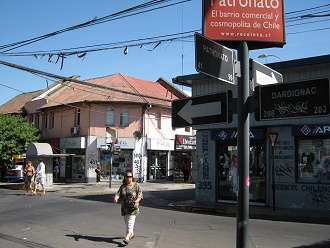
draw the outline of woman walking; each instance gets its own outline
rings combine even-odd
[[[134,232],[134,226],[136,217],[139,213],[139,203],[143,197],[142,191],[140,185],[135,182],[131,171],[126,171],[124,179],[122,184],[118,190],[114,198],[114,203],[116,204],[120,198],[121,202],[121,215],[124,216],[124,219],[126,227],[126,235],[123,241],[127,246],[128,242],[135,237]]]

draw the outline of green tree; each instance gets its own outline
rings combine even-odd
[[[11,163],[10,160],[13,154],[19,154],[26,151],[28,145],[33,142],[37,142],[40,138],[40,134],[39,130],[29,123],[24,118],[20,116],[10,115],[6,115],[0,114],[0,155],[3,165],[10,167]]]

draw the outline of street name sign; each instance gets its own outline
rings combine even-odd
[[[251,81],[252,85],[253,85],[252,89],[253,91],[256,86],[274,84],[283,82],[283,78],[282,74],[258,62],[252,59],[250,59],[250,67],[251,71],[250,76],[251,74]]]
[[[218,79],[232,84],[237,84],[234,76],[234,51],[211,40],[198,33],[195,33],[195,67],[197,71],[210,76]]]
[[[223,92],[212,94],[194,97],[184,99],[176,100],[172,102],[172,127],[176,128],[181,127],[200,125],[215,123],[227,123],[231,122],[231,116],[228,110],[228,102],[232,97],[232,92],[230,91]]]
[[[285,36],[284,7],[283,1],[285,0],[259,1],[246,0],[242,1],[235,0],[231,1],[217,0],[203,0],[203,35],[215,41],[219,41],[224,45],[231,48],[236,48],[240,41],[245,41],[249,43],[249,49],[253,49],[269,47],[283,47],[285,43]]]
[[[293,118],[308,117],[325,116],[330,114],[329,88],[330,90],[329,82],[329,78],[322,78],[313,80],[296,82],[262,86],[257,86],[255,92],[259,102],[259,108],[255,115],[256,120],[263,120],[280,119]]]

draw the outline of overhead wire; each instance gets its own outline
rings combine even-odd
[[[132,47],[141,47],[152,44],[160,45],[160,43],[167,42],[175,41],[176,40],[183,41],[188,38],[192,38],[194,35],[194,33],[200,31],[200,30],[185,31],[187,32],[169,34],[165,35],[150,37],[146,38],[142,38],[131,40],[122,41],[107,43],[100,44],[96,45],[84,46],[74,48],[56,49],[57,50],[40,51],[20,52],[12,53],[0,52],[0,56],[35,56],[56,55],[63,54],[69,56],[74,54],[78,54],[100,51],[122,48],[127,46]],[[139,43],[133,43],[137,41]],[[145,49],[151,51],[153,51],[149,49]]]
[[[27,56],[36,55],[43,56],[46,54],[59,55],[53,52],[62,52],[59,54],[65,54],[68,56],[72,54],[78,54],[82,58],[84,57],[84,53],[113,49],[124,48],[120,44],[126,43],[129,41],[116,42],[91,46],[87,46],[81,47],[47,51],[26,52],[12,53],[6,53],[6,51],[12,50],[21,46],[25,45],[65,32],[102,23],[143,13],[157,9],[163,8],[192,0],[187,0],[150,10],[120,17],[121,13],[128,13],[135,10],[133,9],[143,9],[152,5],[143,4],[100,18],[95,18],[87,22],[41,36],[31,39],[23,41],[2,46],[0,48],[1,49],[13,46],[14,47],[1,53],[2,55],[9,56]],[[151,51],[154,49],[147,49],[143,46],[153,44],[157,44],[157,47],[162,42],[169,42],[181,39],[191,38],[193,35],[182,36],[183,33],[196,32],[197,30],[179,33],[182,37],[171,38],[160,40],[153,40],[151,39],[166,38],[168,35],[131,40],[131,42],[146,41],[139,43],[133,43],[128,46],[139,46]],[[321,14],[329,12],[326,8],[330,7],[330,3],[322,6],[286,13],[286,22],[302,22],[301,15],[309,11],[315,11],[308,14]],[[287,25],[289,27],[327,21],[328,20],[319,20],[315,21],[312,21]],[[321,28],[312,30],[287,33],[287,35],[294,34],[317,31],[330,29],[328,28]],[[149,1],[149,3],[157,5],[158,4],[171,1],[172,0],[164,0],[162,1]],[[82,48],[93,48],[91,49],[81,49]],[[145,97],[152,98],[149,95]],[[110,46],[100,48],[102,46]],[[41,76],[41,75],[37,73],[35,74]],[[73,50],[75,49],[79,49],[81,50]],[[162,97],[160,100],[164,100]],[[70,107],[76,107],[75,105]]]
[[[53,102],[58,104],[62,106],[65,106],[71,108],[77,109],[84,110],[88,111],[102,114],[106,114],[106,112],[105,111],[95,110],[95,109],[78,106],[71,104],[65,103],[58,101],[54,100],[53,98],[41,97],[40,98],[40,99],[44,99],[50,102]],[[25,92],[16,88],[0,83],[0,86],[5,87],[10,89],[21,93],[30,95],[34,97],[35,97],[35,94],[32,92]],[[136,120],[139,119],[140,119],[144,118],[140,116],[128,115],[128,118],[132,118]],[[166,117],[166,115],[162,115],[161,118],[162,119],[167,119],[171,117]],[[119,114],[115,114],[113,115],[118,117],[121,115]],[[153,119],[150,117],[144,117],[146,119]],[[66,117],[71,116],[74,114],[69,114],[71,115],[63,116]],[[103,105],[105,104],[104,102]],[[109,105],[108,103],[107,105]],[[101,104],[102,106],[102,103]]]
[[[25,71],[29,72],[33,72],[33,73],[47,76],[53,78],[60,79],[65,81],[69,81],[84,85],[93,87],[97,88],[110,90],[116,92],[128,94],[146,98],[170,102],[172,102],[172,99],[161,98],[142,94],[133,92],[130,92],[118,89],[96,84],[91,83],[84,81],[79,80],[72,78],[62,76],[42,71],[22,66],[3,61],[0,60],[0,64]]]
[[[168,7],[190,1],[192,0],[180,0],[179,2],[147,10],[131,14],[125,14],[132,12],[142,9],[168,2],[172,1],[174,0],[153,0],[146,3],[142,4],[108,15],[104,17],[99,18],[95,18],[86,22],[79,24],[63,29],[40,36],[30,39],[1,46],[0,45],[0,50],[7,48],[4,52],[10,51],[17,48],[48,38],[65,32],[72,31],[78,29],[87,27],[98,24],[115,20],[127,17],[144,13],[156,10],[162,8]],[[127,15],[120,16],[124,14]]]
[[[72,55],[76,55],[80,58],[85,58],[86,54],[88,53],[101,51],[115,49],[119,49],[127,47],[133,47],[138,46],[148,51],[153,51],[150,49],[148,49],[144,46],[151,44],[156,44],[158,45],[163,42],[170,42],[181,39],[181,41],[186,38],[193,38],[193,33],[201,30],[194,30],[175,34],[171,34],[155,37],[143,38],[127,41],[122,41],[102,44],[90,46],[85,46],[73,48],[68,48],[46,51],[36,51],[12,53],[0,52],[0,56],[34,56],[38,58],[37,56],[43,56],[48,53],[49,58],[49,62],[53,62],[50,58],[55,55],[58,56],[55,63],[61,59],[61,68],[63,65],[64,57]],[[318,13],[323,13],[330,10],[330,3],[325,5],[319,6],[302,10],[295,11],[286,13],[286,22],[301,22],[305,20],[300,18],[302,14],[306,14],[308,10],[309,11],[321,10],[323,11],[313,12],[308,12],[309,14]],[[85,23],[76,25],[77,26],[88,26],[97,24],[102,23],[106,20],[109,21],[107,18],[111,16],[115,16],[137,9],[144,8],[151,5],[142,4],[116,13],[108,16],[97,19],[97,21],[93,22],[90,21]],[[315,21],[308,21],[303,23],[299,23],[288,25],[286,27],[292,27],[300,25],[305,25],[320,22],[324,22],[328,20],[317,20]],[[288,33],[286,35],[308,32],[324,30],[325,29],[314,29],[310,30]],[[164,0],[162,1],[152,1],[152,4],[158,4],[161,2],[167,2],[172,0]],[[162,6],[162,8],[174,5],[178,3]],[[171,37],[176,35],[181,35],[181,37]],[[136,41],[141,41],[141,43],[131,43]],[[183,34],[186,34],[189,33],[191,34],[183,37]],[[179,3],[183,3],[189,0],[181,1]],[[323,10],[321,9],[329,8],[329,10]],[[128,16],[124,16],[123,18]],[[158,39],[163,38],[165,39]]]

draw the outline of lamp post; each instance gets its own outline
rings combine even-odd
[[[285,61],[281,58],[275,55],[267,54],[262,54],[257,57],[259,58],[264,58],[271,57],[269,56],[275,57],[282,61],[282,62]]]

